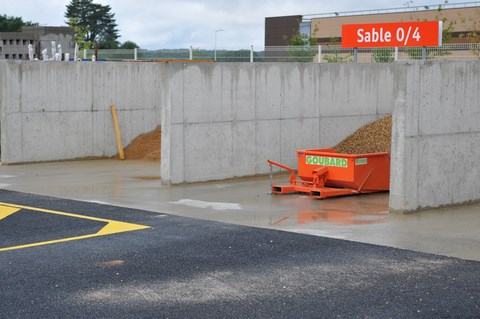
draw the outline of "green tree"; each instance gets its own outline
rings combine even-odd
[[[480,59],[480,9],[475,9],[475,16],[472,16],[467,19],[463,17],[459,18],[462,24],[466,31],[466,33],[459,35],[466,39],[470,44],[470,50],[476,57]]]
[[[85,37],[86,39],[89,28],[89,26],[81,25],[78,24],[78,18],[76,17],[70,17],[68,25],[74,29],[74,37],[75,43],[79,44],[79,49],[85,49],[87,50],[93,48],[93,43],[85,40]]]
[[[99,49],[115,49],[119,48],[119,43],[117,40],[111,39],[103,39],[105,40],[101,40],[98,44]]]
[[[297,32],[288,40],[289,46],[290,47],[289,54],[293,57],[295,61],[300,62],[312,62],[314,57],[317,53],[317,39],[303,33]]]
[[[329,63],[342,63],[351,62],[353,61],[351,53],[343,54],[342,55],[341,48],[338,43],[339,43],[339,39],[337,38],[331,38],[327,46],[326,52],[330,53],[323,56],[324,61],[325,60]]]
[[[29,21],[25,22],[23,20],[21,17],[17,17],[9,16],[5,15],[0,15],[0,32],[20,32],[24,26],[36,26],[39,24],[37,23],[33,23]]]
[[[119,36],[116,22],[110,6],[93,3],[93,0],[71,0],[71,1],[66,8],[65,16],[68,20],[69,25],[75,29],[76,34],[76,38],[80,37],[84,40],[80,42],[90,47],[93,44],[98,43],[100,49],[117,48],[119,44],[118,40]]]
[[[241,50],[232,51],[222,50],[218,52],[217,53],[217,61],[226,62],[249,62],[250,60],[250,54],[251,54],[250,50],[246,50],[245,49]],[[257,55],[254,51],[254,60],[257,56]]]
[[[133,49],[138,48],[136,49],[140,48],[135,42],[131,41],[126,41],[120,45],[119,48],[122,49]]]

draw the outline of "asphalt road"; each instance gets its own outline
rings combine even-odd
[[[0,195],[0,301],[0,318],[480,318],[480,263],[348,241],[198,220],[118,207],[12,192],[1,190]]]

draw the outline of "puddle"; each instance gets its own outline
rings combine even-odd
[[[223,211],[224,210],[240,210],[242,209],[240,205],[241,204],[233,203],[213,202],[209,202],[197,200],[185,199],[181,199],[181,200],[173,202],[169,202],[173,204],[181,205],[198,208],[211,208],[211,209]]]

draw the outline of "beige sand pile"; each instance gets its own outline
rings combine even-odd
[[[333,147],[337,153],[350,154],[379,153],[377,152],[390,152],[391,144],[392,116],[389,115],[385,117],[363,126],[345,139]],[[159,127],[153,131],[141,135],[137,137],[124,149],[125,159],[140,160],[160,161],[161,128]]]
[[[377,152],[390,152],[391,146],[392,116],[389,115],[385,117],[363,126],[338,144],[333,147],[337,153],[350,154],[379,153]]]
[[[124,150],[125,159],[129,160],[141,160],[160,161],[161,132],[161,128],[159,127],[153,131],[140,135],[133,140]],[[116,157],[118,158],[118,154]]]

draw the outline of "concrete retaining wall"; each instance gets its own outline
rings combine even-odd
[[[161,106],[171,83],[158,69],[142,63],[83,63],[20,61],[2,61],[0,65],[1,149],[1,163],[18,163],[61,160],[78,158],[114,156],[117,152],[117,148],[110,109],[111,104],[116,105],[124,146],[140,134],[152,130],[160,124]]]
[[[162,125],[161,171],[162,183],[171,184],[264,174],[270,170],[265,160],[272,159],[296,168],[295,149],[332,146],[363,125],[393,111],[393,132],[390,206],[393,211],[408,211],[420,208],[454,204],[480,199],[479,169],[475,163],[480,154],[480,114],[478,106],[480,87],[480,65],[475,62],[455,62],[416,64],[371,64],[367,65],[272,63],[253,64],[215,63],[56,63],[25,61],[0,61],[1,159],[3,163],[14,163],[61,160],[88,157],[112,156],[117,152],[110,110],[111,103],[117,105],[124,146],[140,134]]]
[[[346,65],[275,63],[249,64],[218,63],[212,64],[172,65],[172,99],[165,112],[162,123],[165,134],[162,138],[162,182],[167,183],[192,182],[268,173],[269,169],[266,159],[271,159],[293,167],[298,165],[295,150],[305,148],[331,147],[363,125],[391,112],[393,108],[396,66],[386,67],[379,65]]]
[[[412,211],[423,208],[457,204],[480,199],[480,166],[478,162],[480,154],[480,62],[446,62],[409,65],[404,68],[393,115],[392,165],[391,174],[390,207],[392,211]]]

